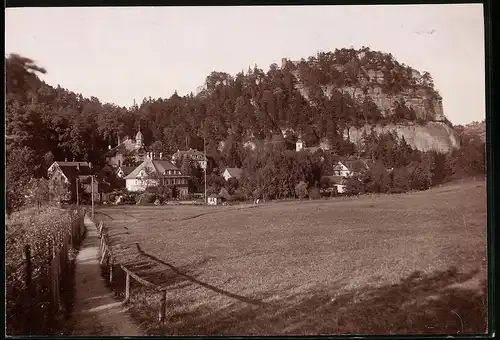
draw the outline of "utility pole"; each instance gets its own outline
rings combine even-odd
[[[76,200],[77,210],[79,210],[79,180],[77,176],[76,181]]]
[[[91,211],[92,221],[94,218],[94,178],[92,174],[91,176]]]
[[[204,170],[204,203],[207,204],[207,176],[206,178],[207,170],[207,166],[208,164],[206,156],[206,145],[205,136],[204,139],[204,165],[205,163]]]

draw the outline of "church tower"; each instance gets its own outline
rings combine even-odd
[[[138,134],[137,132],[135,139],[136,145],[138,147],[144,146],[143,145],[143,136],[139,128]]]

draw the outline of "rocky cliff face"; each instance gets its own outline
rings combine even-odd
[[[380,125],[366,125],[360,129],[353,127],[344,132],[344,137],[350,139],[350,141],[357,145],[361,143],[363,132],[369,133],[372,129],[377,133],[384,133],[395,130],[399,137],[404,137],[408,144],[417,149],[423,151],[429,151],[433,150],[445,153],[460,146],[460,138],[456,131],[451,128],[446,124],[442,122],[428,122],[423,125],[412,123],[405,125],[396,124]]]
[[[325,97],[331,98],[335,90],[347,94],[360,105],[368,96],[378,108],[383,117],[388,117],[396,113],[397,106],[402,104],[414,112],[414,118],[424,124],[417,124],[413,122],[387,125],[379,124],[374,124],[374,131],[379,132],[396,131],[399,136],[404,136],[409,144],[422,151],[434,150],[442,152],[447,152],[454,148],[459,147],[460,140],[458,134],[452,128],[447,125],[441,97],[433,87],[431,76],[426,72],[422,75],[417,71],[406,65],[400,65],[395,61],[391,62],[398,65],[388,71],[383,62],[377,61],[361,62],[365,56],[364,52],[357,51],[349,64],[334,66],[344,79],[349,79],[349,86],[340,86],[336,84],[320,85]],[[297,88],[305,99],[309,100],[310,95],[310,90],[301,78],[301,74],[307,76],[307,72],[300,70],[300,62],[282,59],[282,68],[287,68],[297,81]],[[359,129],[353,127],[346,133],[352,142],[359,143],[363,131],[371,132],[372,125],[367,125]],[[399,91],[387,91],[388,85],[388,79],[394,79],[398,77],[405,80]],[[309,70],[316,67],[315,62],[308,62]],[[348,66],[357,63],[357,67]]]
[[[348,94],[358,102],[362,102],[365,95],[370,97],[379,108],[382,114],[386,117],[394,113],[397,103],[404,103],[408,108],[412,108],[415,112],[418,119],[429,121],[444,121],[445,117],[442,102],[441,100],[430,96],[423,90],[408,89],[396,95],[385,94],[380,86],[366,87],[366,94],[363,93],[363,89],[359,87],[347,87],[337,88],[331,84],[327,86],[322,86],[322,90],[326,97],[331,98],[333,91],[337,90]],[[309,89],[300,84],[297,87],[303,97],[309,100]]]

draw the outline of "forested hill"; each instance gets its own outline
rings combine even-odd
[[[320,54],[298,62],[282,60],[281,65],[272,64],[266,72],[256,66],[233,76],[222,72],[214,72],[207,77],[204,90],[197,94],[181,97],[176,94],[167,99],[146,98],[138,105],[128,108],[102,103],[95,97],[88,98],[60,87],[54,88],[41,81],[33,74],[41,70],[28,59],[16,55],[6,59],[7,93],[6,123],[7,145],[7,157],[22,157],[22,163],[41,175],[53,159],[76,158],[102,163],[102,155],[109,145],[115,145],[118,137],[134,136],[139,126],[147,144],[153,149],[171,152],[185,146],[186,137],[191,135],[206,136],[210,152],[215,153],[221,141],[236,143],[249,136],[265,139],[290,128],[296,135],[301,134],[307,145],[316,145],[321,137],[329,137],[334,148],[343,148],[346,131],[369,125],[385,125],[391,122],[397,126],[417,123],[424,127],[429,121],[445,121],[439,94],[434,88],[431,76],[425,72],[421,75],[411,67],[398,63],[391,55],[363,48],[359,50],[343,49]]]

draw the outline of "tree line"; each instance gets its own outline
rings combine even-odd
[[[253,162],[241,145],[249,135],[259,139],[269,139],[286,127],[301,135],[307,145],[316,145],[322,137],[328,137],[333,148],[342,156],[357,152],[353,144],[344,139],[343,131],[351,126],[395,120],[412,119],[411,113],[401,108],[396,115],[386,117],[367,95],[361,102],[342,90],[342,86],[361,86],[366,90],[371,84],[362,81],[367,69],[373,69],[384,73],[384,91],[396,93],[412,86],[423,89],[436,96],[430,75],[425,72],[418,82],[412,76],[412,69],[395,61],[391,55],[364,48],[360,50],[342,49],[320,54],[296,65],[288,63],[282,67],[272,64],[266,72],[256,66],[233,76],[223,72],[213,72],[206,78],[205,90],[196,95],[192,93],[182,97],[175,93],[169,98],[144,98],[142,102],[128,108],[101,102],[95,97],[87,98],[59,86],[53,87],[40,80],[38,74],[47,72],[28,58],[11,54],[6,60],[6,160],[8,209],[14,209],[21,204],[23,195],[18,188],[24,187],[30,179],[43,177],[53,160],[75,159],[88,161],[100,168],[105,164],[104,154],[109,145],[115,146],[119,137],[134,136],[139,127],[151,151],[170,154],[185,146],[187,137],[194,136],[205,137],[207,141],[207,152],[217,163],[219,167],[229,166],[246,167]],[[265,159],[277,158],[288,166],[294,162],[309,162],[308,158],[292,161],[297,156],[285,151]],[[454,154],[453,160],[458,168],[464,163],[477,162],[467,158],[471,153]],[[319,89],[325,84],[335,84],[336,88],[329,97]],[[290,193],[291,185],[275,184],[279,189],[278,197]],[[305,84],[309,93],[307,100],[299,88]],[[257,190],[260,186],[245,185],[246,190]],[[296,135],[287,138],[288,145],[293,145]],[[199,180],[192,185],[198,189],[203,183]],[[273,168],[269,165],[265,171],[271,173]],[[220,149],[221,141],[226,145]],[[198,171],[192,168],[189,173]]]

